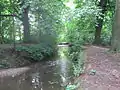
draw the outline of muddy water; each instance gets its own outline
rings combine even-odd
[[[72,73],[72,66],[70,60],[68,60],[63,54],[62,57],[53,58],[53,60],[51,61],[42,62],[32,65],[29,70],[25,72],[20,75],[14,76],[14,74],[10,76],[7,76],[3,78],[0,78],[0,90],[66,90],[64,89],[66,85],[70,82],[71,82],[73,74]]]

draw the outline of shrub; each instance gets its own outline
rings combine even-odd
[[[55,51],[55,46],[54,48],[51,44],[47,43],[42,43],[40,44],[32,45],[20,46],[16,48],[16,51],[20,54],[18,55],[22,55],[19,53],[23,53],[25,54],[21,56],[24,56],[22,57],[29,58],[29,60],[35,61],[39,61],[47,57],[49,57],[53,55]]]

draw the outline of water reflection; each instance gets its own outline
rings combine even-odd
[[[64,56],[65,57],[61,57],[55,58],[55,60],[53,61],[43,62],[33,65],[29,68],[31,68],[30,70],[26,72],[21,75],[13,77],[12,76],[6,77],[0,79],[0,90],[64,90],[64,86],[68,84],[72,75],[72,69],[71,71],[72,66],[70,61]]]
[[[39,90],[43,90],[42,83],[40,79],[40,74],[41,73],[37,72],[35,73],[34,73],[30,76],[32,76],[32,84],[34,88],[42,88]]]

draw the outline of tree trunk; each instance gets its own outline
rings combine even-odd
[[[4,32],[2,26],[2,17],[0,17],[0,44],[3,44],[4,42]],[[1,16],[1,12],[0,14]]]
[[[14,46],[13,44],[14,48],[14,52],[15,51],[16,45],[16,37],[15,24],[14,17],[12,17],[13,23],[13,36]]]
[[[96,28],[95,35],[95,37],[94,44],[98,44],[97,45],[101,44],[101,32],[103,24],[104,15],[106,11],[107,1],[108,0],[100,0],[99,5],[99,7],[102,9],[101,12],[100,18],[101,17],[100,19],[98,15],[96,18],[97,20],[97,24],[95,28]]]
[[[24,37],[23,40],[24,38],[24,43],[29,43],[30,41],[30,35],[29,22],[28,14],[29,10],[29,5],[28,7],[24,8],[23,16],[22,21],[23,21],[24,33]]]
[[[2,38],[1,33],[2,31],[1,32],[2,28],[2,21],[1,23],[2,20],[0,16],[0,44],[2,44]],[[0,14],[1,16],[1,11]]]
[[[116,51],[120,51],[120,0],[116,0],[116,7],[115,12],[113,25],[112,34],[112,39],[111,43],[112,47],[111,45],[111,50]]]
[[[20,27],[19,28],[19,35],[18,35],[20,39],[20,43],[22,40],[22,35]]]
[[[28,14],[29,12],[29,6],[25,8],[24,7],[24,12],[22,14],[22,18],[21,18],[18,16],[14,14],[10,14],[0,15],[0,17],[16,17],[20,20],[22,21],[24,30],[23,29],[24,33],[24,38],[23,36],[24,43],[29,43],[30,41],[30,35],[29,22]],[[1,33],[1,32],[0,31],[0,33]],[[3,37],[2,38],[3,40]]]
[[[13,40],[14,36],[13,33],[13,29],[14,29],[12,25],[10,25],[9,34],[8,34],[10,39]],[[11,17],[9,17],[10,22],[12,20],[13,22],[13,16],[11,20]],[[13,23],[12,22],[12,24],[13,24]]]

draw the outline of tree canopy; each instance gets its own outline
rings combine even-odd
[[[111,45],[111,43],[112,33],[111,35],[112,29],[113,17],[115,13],[115,6],[116,2],[113,0],[62,0],[13,0],[1,0],[0,3],[0,42],[3,43],[12,43],[15,41],[19,43],[21,42],[28,43],[39,43],[43,36],[45,35],[49,35],[55,38],[57,42],[65,41],[74,43],[79,44],[90,43],[106,45]]]

